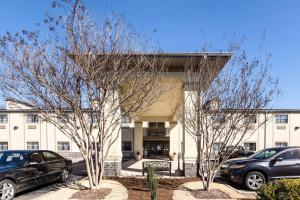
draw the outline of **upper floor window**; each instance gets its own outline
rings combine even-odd
[[[93,113],[95,114],[90,114],[88,115],[88,119],[90,124],[98,124],[100,116],[99,118],[99,114]]]
[[[217,114],[212,116],[211,115],[211,119],[213,123],[225,123],[225,115],[221,114]]]
[[[125,113],[123,113],[122,116],[122,123],[132,123],[132,119],[129,114]]]
[[[26,118],[27,123],[38,123],[39,121],[39,116],[36,114],[28,114]]]
[[[278,123],[288,123],[288,115],[276,115],[275,118],[275,122]]]
[[[147,136],[160,136],[165,135],[165,123],[163,122],[149,122],[147,132]]]
[[[288,145],[287,142],[275,142],[275,146],[278,147],[286,147]]]
[[[7,114],[0,114],[0,123],[7,123],[8,122],[8,118]]]
[[[257,119],[256,115],[245,115],[244,117],[244,121],[246,124],[255,123],[257,122]]]

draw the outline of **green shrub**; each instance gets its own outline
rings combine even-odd
[[[155,170],[153,168],[149,167],[147,170],[147,177],[148,187],[150,191],[151,196],[151,200],[157,200],[157,187],[158,183],[157,176],[155,174]]]
[[[259,191],[258,194],[259,199],[264,200],[300,200],[300,179],[283,179],[281,180],[277,180],[264,185]]]

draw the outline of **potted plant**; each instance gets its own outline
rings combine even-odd
[[[136,160],[138,161],[142,159],[142,153],[139,151],[137,151],[135,157]]]
[[[171,161],[174,161],[176,158],[176,152],[170,152],[169,155]]]

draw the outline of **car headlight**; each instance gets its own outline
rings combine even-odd
[[[229,169],[240,169],[246,166],[243,164],[234,164],[232,165],[231,166],[230,164]]]

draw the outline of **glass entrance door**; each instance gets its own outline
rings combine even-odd
[[[169,151],[169,141],[144,141],[144,158],[155,158],[164,157],[168,157]]]

